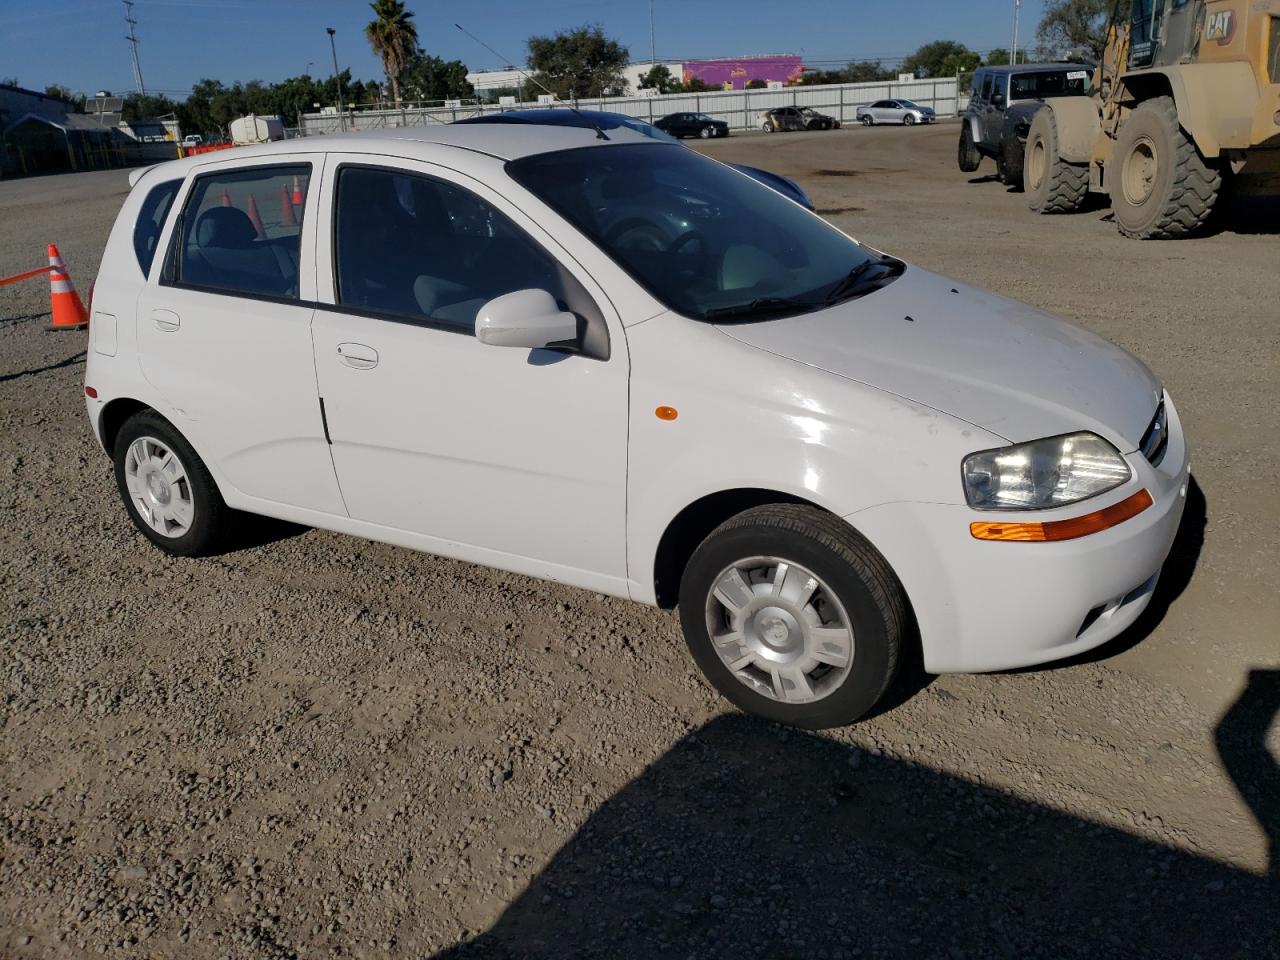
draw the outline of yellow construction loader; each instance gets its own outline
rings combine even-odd
[[[1089,192],[1108,194],[1119,230],[1128,237],[1157,239],[1182,237],[1204,224],[1213,209],[1226,179],[1247,165],[1269,169],[1280,156],[1280,0],[1117,0],[1110,15],[1105,52],[1094,73],[1091,96],[1050,98],[1035,115],[1028,130],[1023,160],[1023,180],[1030,209],[1041,214],[1079,210]]]

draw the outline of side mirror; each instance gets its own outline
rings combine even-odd
[[[482,343],[490,345],[535,349],[551,347],[564,347],[577,348],[579,339],[578,320],[573,313],[561,311],[555,299],[543,289],[525,289],[505,294],[489,301],[478,311],[475,323],[476,338]]]
[[[1006,96],[1002,93],[994,93],[992,96],[991,101],[994,107],[1001,108],[1006,107]]]

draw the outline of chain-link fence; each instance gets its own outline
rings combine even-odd
[[[855,122],[857,107],[882,99],[908,99],[933,108],[938,117],[956,116],[964,105],[959,101],[957,78],[952,78],[761,89],[575,100],[573,104],[582,109],[607,110],[651,121],[675,112],[699,112],[724,121],[734,130],[759,129],[766,111],[783,106],[809,107],[845,123]],[[362,130],[422,126],[453,121],[482,114],[541,106],[535,102],[509,106],[470,101],[456,101],[445,104],[407,106],[397,109],[351,111],[344,117],[336,113],[303,114],[299,131],[304,135],[335,133],[345,128]]]

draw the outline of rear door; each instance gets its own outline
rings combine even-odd
[[[345,513],[324,434],[316,389],[310,330],[315,270],[303,251],[310,250],[314,206],[308,190],[313,168],[311,156],[214,162],[201,165],[190,175],[160,242],[166,255],[155,258],[147,285],[138,300],[137,329],[139,360],[143,374],[168,404],[165,413],[227,482],[247,497],[341,515]],[[295,182],[305,197],[300,208],[291,203]]]

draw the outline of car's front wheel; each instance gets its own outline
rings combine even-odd
[[[216,552],[227,540],[235,514],[226,506],[206,466],[183,436],[165,419],[153,411],[147,410],[134,415],[122,427],[116,439],[113,458],[117,485],[129,516],[142,534],[163,551],[177,556],[198,556]]]
[[[865,127],[869,127],[873,125],[873,118],[869,115],[864,115],[859,118]]]
[[[767,120],[762,123],[762,130],[767,133],[775,132],[775,127],[772,121]]]
[[[916,124],[916,117],[912,113],[908,113],[904,115],[903,124],[908,126]]]
[[[881,698],[896,673],[907,624],[906,601],[901,586],[882,556],[864,539],[836,517],[807,505],[781,504],[753,508],[723,523],[698,546],[683,575],[679,603],[683,631],[693,657],[712,684],[740,709],[772,720],[813,729],[844,725],[863,715]]]
[[[699,131],[699,137],[703,139],[707,139],[713,137],[713,130],[708,127],[702,127]]]
[[[974,172],[979,168],[981,161],[981,155],[974,140],[969,125],[965,123],[960,134],[957,157],[959,169],[963,172],[969,173]]]

